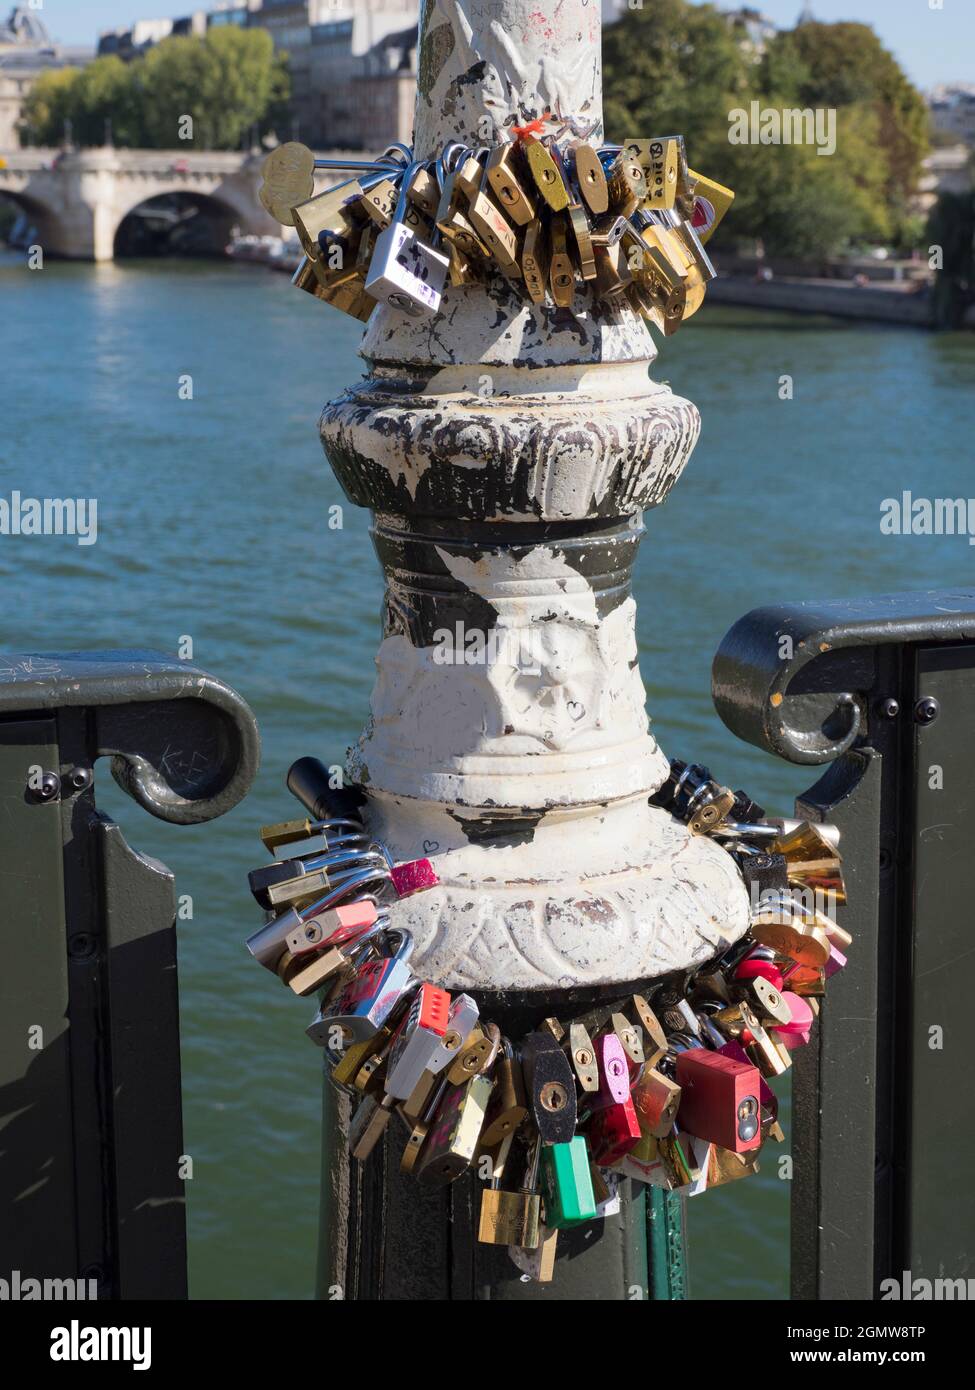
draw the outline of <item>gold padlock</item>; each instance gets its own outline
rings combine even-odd
[[[646,139],[635,139],[626,141],[626,150],[638,159],[645,171],[647,192],[643,202],[644,206],[653,209],[671,209],[674,205],[679,185],[679,177],[682,166],[686,167],[686,161],[683,157],[683,139],[679,135]]]
[[[280,224],[294,226],[293,209],[314,196],[315,156],[309,148],[297,142],[289,142],[279,146],[268,155],[263,164],[263,180],[258,196],[266,211]]]
[[[568,207],[570,200],[569,193],[559,167],[543,142],[535,137],[530,136],[525,139],[523,146],[525,155],[532,178],[542,197],[553,212],[558,213]]]
[[[646,177],[641,163],[624,149],[615,159],[608,172],[608,189],[611,206],[616,213],[625,217],[630,217],[645,199],[647,191]]]
[[[360,194],[353,202],[353,208],[374,222],[383,231],[389,226],[395,211],[399,194],[398,189],[392,180],[387,178],[376,184]]]
[[[490,1185],[482,1190],[477,1240],[482,1243],[511,1246],[532,1250],[540,1244],[541,1198],[537,1190],[541,1142],[535,1139],[522,1186],[518,1191],[503,1191],[500,1186],[508,1150],[511,1145],[510,1137],[501,1147],[500,1166],[496,1166]]]
[[[436,179],[426,168],[417,169],[408,187],[407,197],[410,202],[417,207],[429,218],[435,218],[440,200],[440,190]]]
[[[575,173],[580,195],[591,213],[595,216],[605,214],[609,206],[609,194],[607,178],[601,162],[595,150],[585,142],[579,141],[572,146],[575,159]]]
[[[632,283],[632,276],[622,246],[618,243],[611,246],[594,248],[596,270],[595,289],[598,298],[608,301],[625,299],[629,287]]]
[[[363,192],[360,182],[356,179],[338,185],[296,206],[293,210],[293,222],[305,255],[311,260],[318,260],[322,254],[318,236],[324,231],[352,245],[356,237],[357,224],[350,208],[350,199],[361,197]]]
[[[518,241],[516,233],[486,193],[479,190],[469,204],[469,219],[481,241],[487,246],[505,274],[520,279],[520,268],[517,261]]]
[[[552,297],[558,307],[572,307],[575,293],[574,267],[568,251],[565,217],[561,214],[552,218],[550,226],[551,247],[550,276],[550,286]]]
[[[541,221],[537,220],[529,225],[525,233],[521,253],[521,265],[522,273],[530,298],[537,303],[545,302],[548,286],[550,265],[547,241]]]
[[[580,204],[570,204],[567,213],[569,224],[576,247],[580,272],[583,280],[595,280],[597,272],[593,244],[589,230],[588,217]]]
[[[516,226],[527,226],[534,221],[536,216],[535,203],[516,167],[517,147],[513,144],[496,146],[490,154],[486,167],[487,181],[500,206]]]
[[[697,204],[698,200],[703,204],[703,219],[699,225],[696,217],[693,223],[702,243],[707,243],[733,203],[735,194],[732,190],[688,168],[687,174],[691,189],[691,196]]]

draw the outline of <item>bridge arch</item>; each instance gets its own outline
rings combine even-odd
[[[60,211],[42,198],[15,187],[0,186],[0,201],[11,205],[27,216],[33,229],[32,240],[46,250],[61,254],[60,248],[66,239],[66,231]]]
[[[170,187],[157,190],[119,209],[113,236],[113,256],[157,254],[161,251],[181,250],[194,254],[219,254],[224,250],[234,232],[252,219],[248,209],[242,210],[219,189],[211,192],[175,184]]]

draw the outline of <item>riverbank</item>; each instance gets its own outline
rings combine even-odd
[[[891,283],[864,285],[834,280],[791,277],[762,280],[740,276],[719,276],[708,288],[708,297],[713,303],[807,314],[824,314],[836,317],[928,328],[934,327],[933,299],[927,286]],[[970,310],[966,327],[975,327],[975,316]]]

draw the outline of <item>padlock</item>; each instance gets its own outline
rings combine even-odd
[[[752,980],[759,977],[763,978],[776,990],[781,991],[783,987],[784,975],[774,959],[765,959],[752,954],[739,963],[734,972],[734,981],[743,981]],[[729,994],[726,1002],[731,1002]]]
[[[643,1054],[641,1061],[641,1070],[648,1065],[652,1068],[666,1052],[668,1047],[667,1037],[655,1013],[644,996],[635,993],[629,999],[624,1007],[625,1016],[639,1026],[641,1033],[641,1043]]]
[[[752,852],[737,852],[732,855],[738,867],[751,901],[756,904],[766,894],[777,895],[788,891],[788,876],[786,860],[780,853],[756,850]]]
[[[317,758],[306,756],[296,760],[289,769],[286,781],[288,789],[318,820],[355,821],[364,832],[362,813],[366,798],[362,788],[356,785],[335,786],[333,777],[328,768]]]
[[[597,271],[593,245],[586,214],[581,205],[572,203],[565,213],[576,249],[579,271],[584,281],[596,280]]]
[[[367,322],[376,306],[377,301],[365,292],[363,279],[359,278],[345,285],[328,288],[321,285],[315,262],[304,256],[292,279],[292,284],[360,322]]]
[[[466,198],[469,203],[475,199],[481,190],[484,179],[484,168],[478,159],[470,154],[462,159],[455,171],[454,176],[455,188]]]
[[[642,1027],[619,1011],[615,1011],[610,1017],[610,1026],[620,1042],[627,1057],[630,1077],[636,1079],[646,1060],[644,1051]]]
[[[453,1085],[458,1085],[473,1076],[484,1072],[489,1068],[499,1049],[480,1028],[475,1027],[464,1041],[463,1047],[452,1062],[447,1072],[448,1081]]]
[[[802,822],[797,829],[777,837],[772,846],[772,851],[783,856],[787,865],[788,879],[824,898],[830,905],[844,905],[848,900],[842,868],[842,861],[837,851],[815,823]]]
[[[615,212],[628,218],[645,201],[647,194],[647,186],[645,173],[640,162],[625,150],[621,149],[614,159],[607,172],[607,177],[610,205]]]
[[[393,1111],[394,1099],[388,1095],[377,1101],[375,1096],[367,1095],[363,1100],[350,1121],[348,1142],[350,1155],[362,1163],[368,1158],[385,1131]]]
[[[825,996],[830,961],[824,969],[801,965],[778,957],[783,973],[783,987],[802,998],[819,998]],[[836,949],[831,947],[831,960],[834,953]]]
[[[539,1243],[541,1212],[541,1197],[537,1190],[541,1142],[536,1138],[530,1147],[524,1180],[520,1189],[516,1191],[501,1190],[502,1175],[497,1168],[489,1186],[482,1189],[477,1240],[483,1243],[518,1247],[529,1250],[535,1249]],[[503,1141],[502,1150],[511,1148],[510,1138]]]
[[[549,280],[550,260],[547,240],[541,220],[535,220],[526,228],[521,250],[521,270],[529,296],[537,304],[545,301]]]
[[[435,218],[440,198],[440,190],[436,179],[429,170],[422,166],[417,168],[412,179],[408,181],[407,194],[408,201],[419,209],[428,218]]]
[[[505,215],[517,226],[527,226],[536,219],[535,199],[529,187],[529,180],[523,177],[517,165],[517,147],[514,143],[495,147],[491,152],[486,165],[487,182]]]
[[[755,1065],[744,1065],[716,1052],[694,1050],[679,1054],[676,1061],[676,1076],[682,1091],[677,1121],[682,1130],[737,1153],[760,1147],[759,1072]]]
[[[468,203],[468,217],[479,238],[488,248],[504,274],[515,279],[520,278],[520,267],[518,263],[518,238],[511,225],[485,192],[479,190]]]
[[[492,1085],[489,1077],[477,1075],[459,1086],[448,1086],[433,1118],[416,1169],[420,1181],[430,1185],[443,1185],[452,1181],[470,1166],[477,1149]]]
[[[326,950],[308,958],[294,958],[295,967],[288,971],[285,981],[296,995],[305,997],[326,986],[333,987],[341,980],[351,979],[368,953],[372,951],[381,931],[377,924],[359,932],[343,943],[332,945]]]
[[[631,1089],[631,1097],[636,1111],[642,1134],[658,1138],[664,1136],[670,1132],[676,1119],[681,1099],[681,1088],[676,1082],[667,1077],[654,1066],[646,1064],[637,1081]]]
[[[627,1094],[625,1101],[607,1106],[595,1112],[591,1117],[587,1126],[586,1135],[593,1158],[601,1166],[611,1166],[636,1146],[641,1138],[641,1128],[631,1095]]]
[[[360,1041],[378,1031],[398,1002],[402,1000],[413,979],[408,961],[413,949],[413,939],[411,933],[396,928],[389,936],[400,939],[395,955],[366,964],[333,998],[326,1000],[307,1032],[315,1041],[322,1031],[334,1026],[341,1027],[352,1041]]]
[[[488,1106],[481,1142],[483,1147],[494,1147],[519,1129],[527,1113],[528,1108],[521,1065],[514,1053],[513,1047],[507,1039],[503,1039],[501,1051],[495,1062],[493,1076],[494,1086]]]
[[[622,1203],[618,1170],[608,1170],[604,1172],[591,1162],[590,1169],[596,1206],[596,1219],[604,1219],[608,1216],[617,1214],[621,1211]]]
[[[395,864],[390,872],[392,883],[399,897],[403,898],[438,885],[439,879],[429,859],[424,858],[416,860]]]
[[[400,1172],[411,1173],[415,1168],[441,1101],[449,1088],[449,1084],[445,1077],[432,1077],[433,1089],[427,1094],[421,1112],[411,1120],[406,1114],[404,1105],[400,1107],[400,1112],[412,1130],[401,1158]]]
[[[582,1135],[575,1135],[571,1141],[544,1147],[542,1154],[542,1182],[545,1206],[545,1225],[555,1229],[568,1229],[596,1218],[596,1204],[590,1170],[590,1161],[586,1141]]]
[[[590,1099],[590,1108],[594,1111],[625,1103],[630,1096],[629,1064],[627,1054],[616,1032],[611,1031],[603,1034],[595,1040],[597,1061],[599,1072],[599,1091]]]
[[[736,998],[746,1000],[761,1022],[766,1026],[776,1026],[787,1025],[791,1017],[788,1004],[780,990],[776,989],[768,980],[759,975],[751,979],[737,982],[734,991]]]
[[[300,926],[289,933],[286,939],[287,949],[295,956],[308,954],[357,940],[362,933],[371,929],[377,923],[378,909],[374,899],[364,898],[357,901],[326,910],[303,920]]]
[[[281,848],[291,850],[292,845],[300,845],[304,841],[311,840],[324,833],[325,827],[331,822],[326,820],[310,820],[306,817],[302,820],[278,820],[271,826],[260,826],[260,837],[264,847],[276,857]],[[291,851],[284,858],[292,859]]]
[[[540,1221],[538,1233],[538,1245],[532,1250],[519,1247],[508,1247],[508,1255],[524,1278],[529,1282],[550,1283],[554,1277],[558,1234],[557,1230],[549,1230],[544,1223]]]
[[[559,307],[571,307],[574,299],[575,291],[575,270],[571,257],[568,252],[567,233],[564,216],[560,214],[551,218],[550,229],[551,253],[549,277],[550,289],[554,303]]]
[[[556,1017],[551,1016],[542,1020],[539,1028],[550,1033],[557,1043],[562,1043],[566,1035],[565,1028]]]
[[[810,1032],[815,1015],[811,1003],[806,999],[796,995],[789,990],[782,995],[790,1010],[790,1019],[784,1024],[777,1025],[769,1029],[772,1038],[790,1051],[809,1043]]]
[[[305,255],[313,262],[319,261],[323,256],[322,234],[326,239],[326,247],[337,239],[350,250],[355,241],[357,226],[352,207],[353,200],[361,198],[365,191],[361,180],[353,179],[340,184],[295,206],[293,210],[293,222]]]
[[[293,209],[314,196],[315,156],[309,148],[297,142],[288,142],[278,146],[267,156],[262,167],[263,180],[259,192],[259,198],[263,207],[275,220],[284,225],[294,226]]]
[[[755,941],[772,949],[777,953],[801,964],[821,968],[825,966],[830,954],[830,940],[825,931],[815,918],[803,913],[802,905],[789,894],[777,897],[767,896],[751,916],[751,935]]]
[[[381,231],[388,227],[394,215],[399,197],[399,188],[391,178],[383,178],[367,186],[363,192],[352,200],[351,207],[354,214],[369,218]]]
[[[591,236],[595,249],[606,249],[621,246],[630,225],[625,217],[611,213],[597,219],[591,226]]]
[[[626,140],[626,151],[638,159],[645,171],[647,192],[643,201],[644,206],[655,209],[668,209],[674,206],[679,184],[679,174],[683,163],[686,169],[686,160],[682,161],[683,139],[679,136]]]
[[[568,1059],[558,1043],[547,1033],[537,1031],[528,1034],[522,1041],[521,1056],[529,1114],[544,1144],[567,1142],[573,1137],[577,1118],[577,1105],[574,1074]]]
[[[595,1094],[599,1089],[599,1072],[596,1056],[595,1046],[584,1025],[579,1022],[573,1022],[570,1027],[563,1045],[575,1072],[577,1081],[583,1093]]]
[[[390,1025],[386,1025],[371,1037],[353,1045],[345,1047],[332,1069],[331,1078],[334,1084],[346,1090],[354,1089],[354,1082],[358,1072],[372,1054],[391,1040],[394,1034],[394,1028]],[[314,1040],[324,1047],[328,1047],[328,1033],[324,1032]]]
[[[759,1076],[759,1099],[761,1110],[763,1130],[764,1135],[766,1124],[766,1116],[776,1119],[778,1114],[778,1098],[760,1071]],[[740,1042],[736,1040],[729,1040],[718,1050],[721,1055],[727,1057],[740,1064],[745,1065],[752,1064],[751,1060]]]
[[[605,214],[609,206],[609,193],[606,175],[597,153],[591,146],[582,141],[576,141],[571,148],[573,160],[575,182],[581,197],[593,216]]]
[[[416,165],[408,169],[403,181],[392,222],[378,237],[365,289],[371,296],[413,317],[430,316],[439,311],[449,263],[445,255],[420,239],[405,223],[406,191]]]
[[[466,257],[476,264],[487,263],[491,256],[489,249],[481,240],[470,221],[460,207],[452,206],[444,218],[437,225],[449,247]]]
[[[384,1088],[390,1054],[403,1032],[408,1016],[404,1013],[394,1027],[387,1033],[385,1029],[376,1034],[372,1040],[365,1060],[356,1072],[351,1088],[359,1095],[374,1095],[381,1098]]]
[[[567,208],[570,201],[569,191],[559,167],[546,145],[537,137],[529,135],[523,138],[522,146],[534,184],[552,212],[558,213]]]
[[[386,1068],[385,1091],[396,1099],[405,1100],[409,1098],[434,1054],[439,1049],[449,1023],[450,993],[429,983],[422,983],[414,998],[407,1019],[392,1048]]]
[[[757,1160],[757,1149],[743,1155],[723,1148],[716,1144],[711,1144],[707,1174],[707,1188],[715,1188],[759,1172],[760,1170]]]
[[[437,1048],[433,1051],[427,1068],[433,1075],[437,1075],[453,1061],[475,1029],[479,1016],[479,1009],[475,1000],[464,992],[452,998],[448,1014],[447,1028]]]
[[[594,247],[594,255],[596,271],[595,282],[595,290],[598,298],[609,301],[624,299],[632,282],[632,276],[623,248],[618,244],[608,247]]]
[[[688,168],[687,173],[692,192],[690,196],[694,199],[693,225],[703,243],[708,241],[727,212],[735,197],[734,191]]]

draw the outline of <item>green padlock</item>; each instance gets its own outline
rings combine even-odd
[[[544,1146],[542,1156],[545,1194],[546,1224],[549,1229],[566,1229],[596,1218],[596,1204],[591,1177],[589,1157],[585,1137],[577,1134],[570,1142]]]

